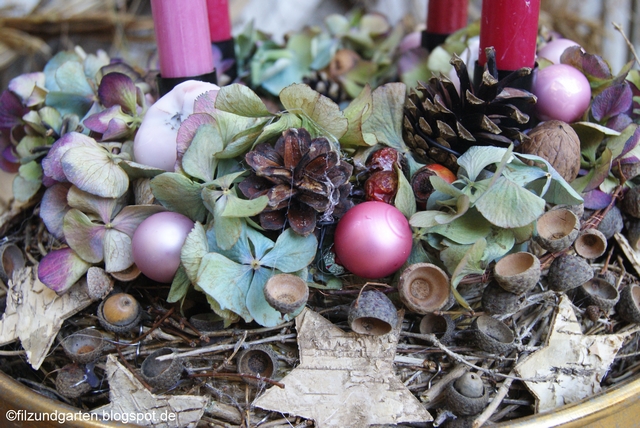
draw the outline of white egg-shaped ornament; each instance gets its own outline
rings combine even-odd
[[[143,221],[135,231],[132,240],[132,246],[134,262],[143,274],[153,280],[163,283],[171,283],[180,264],[180,255],[183,244],[195,224],[192,220],[181,214],[167,211],[152,215]]]
[[[334,249],[336,256],[336,262],[344,267],[354,274],[366,278],[378,278],[390,275],[399,269],[407,260],[411,252],[413,240],[410,226],[406,218],[398,209],[391,205],[383,202],[370,201],[359,204],[352,208],[339,220],[334,236]]]
[[[559,120],[569,123],[577,121],[582,117],[589,107],[591,99],[591,90],[589,82],[582,72],[571,66],[564,64],[554,64],[541,69],[535,70],[533,79],[532,92],[537,98],[536,107],[536,114],[540,120]]]
[[[134,139],[133,149],[135,162],[166,171],[174,171],[177,158],[177,141],[178,131],[182,122],[194,112],[194,105],[197,97],[210,91],[214,91],[216,95],[220,88],[216,85],[200,81],[190,80],[179,84],[153,104],[147,111]]]
[[[579,46],[579,44],[569,39],[559,38],[553,40],[549,42],[540,49],[536,55],[540,58],[544,58],[554,64],[559,64],[561,63],[560,59],[565,50],[570,47],[575,46]]]

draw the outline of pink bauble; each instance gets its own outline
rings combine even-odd
[[[334,249],[337,257],[336,261],[354,274],[367,278],[378,278],[390,275],[399,269],[409,257],[412,246],[412,231],[406,218],[398,209],[391,205],[381,202],[370,201],[359,204],[349,210],[339,221],[334,235]]]
[[[533,80],[532,91],[538,99],[536,105],[537,116],[542,120],[559,120],[570,123],[580,119],[589,107],[591,98],[591,90],[587,78],[578,70],[571,66],[563,64],[555,64],[535,71]]]
[[[134,233],[132,240],[133,258],[140,271],[149,278],[162,283],[171,283],[180,264],[180,256],[181,250],[187,236],[195,224],[191,219],[181,214],[173,212],[162,212],[153,215],[144,220],[138,227]]]
[[[579,44],[569,39],[560,38],[549,42],[538,51],[537,56],[544,58],[555,64],[561,64],[560,59],[565,50],[570,47],[579,45]]]

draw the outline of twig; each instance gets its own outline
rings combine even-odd
[[[473,422],[473,428],[480,428],[495,412],[502,401],[507,395],[513,381],[513,378],[507,378],[502,384],[498,390],[496,394],[490,403],[485,409]],[[514,373],[512,370],[510,374]]]
[[[421,400],[426,403],[428,409],[429,407],[429,403],[431,403],[439,396],[449,383],[456,379],[464,374],[467,370],[465,366],[460,364],[455,366],[455,367],[439,380],[432,384],[431,388],[428,389],[425,394],[421,395]]]
[[[635,60],[638,65],[640,65],[640,60],[635,50],[634,46],[630,41],[624,32],[620,24],[613,22],[612,23],[612,24],[617,31],[621,34],[625,41],[628,47],[633,55]]]
[[[150,329],[141,335],[134,339],[131,343],[132,344],[138,343],[148,335],[162,324],[166,318],[168,318],[174,312],[175,308],[171,307],[157,322],[156,321]]]
[[[191,378],[208,377],[225,378],[223,377],[242,378],[248,378],[266,382],[284,389],[285,385],[283,383],[276,381],[272,379],[249,374],[241,373],[231,373],[209,372],[205,372],[203,373],[193,373],[189,374],[190,379]]]
[[[132,375],[136,377],[136,378],[144,387],[150,391],[153,391],[153,389],[138,373],[124,357],[121,352],[120,347],[117,343],[116,346],[115,346],[121,361]]]

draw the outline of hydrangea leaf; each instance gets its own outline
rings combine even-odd
[[[479,175],[487,166],[499,163],[507,150],[504,148],[488,146],[473,146],[468,150],[458,159],[458,163],[466,172],[467,177],[472,181],[475,181]]]
[[[131,241],[131,237],[127,234],[115,229],[106,229],[104,233],[103,242],[103,249],[105,268],[105,272],[118,272],[126,269],[133,265],[134,261]]]
[[[524,226],[534,221],[544,212],[545,204],[545,200],[537,196],[530,191],[503,177],[499,177],[491,187],[476,201],[475,206],[482,215],[489,221],[497,226],[504,228],[512,228]]]
[[[66,151],[61,159],[62,168],[68,180],[84,191],[91,193],[98,196],[109,198],[117,198],[124,194],[127,190],[129,186],[129,180],[125,171],[120,168],[118,164],[111,154],[101,147],[87,146],[89,147],[79,147]]]
[[[404,114],[404,104],[406,96],[406,86],[402,83],[388,83],[375,89],[372,94],[373,99],[372,112],[371,116],[363,123],[363,131],[374,135],[379,143],[387,145],[396,149],[402,153],[408,153],[409,151],[402,137],[402,126]]]
[[[429,229],[428,232],[438,234],[458,244],[472,244],[479,239],[487,236],[491,231],[491,224],[474,209],[471,209],[463,215],[446,224],[439,224]]]
[[[261,265],[272,266],[264,262],[263,258],[265,254],[269,251],[274,248],[275,243],[268,238],[264,235],[256,230],[251,228],[246,228],[246,235],[251,244],[251,247],[256,260],[261,260]],[[243,262],[246,263],[251,263],[251,259],[244,259]],[[287,234],[287,231],[283,232]]]
[[[346,133],[340,140],[341,146],[370,146],[375,144],[376,140],[374,136],[365,136],[363,132],[363,123],[368,119],[372,112],[372,107],[373,101],[372,92],[368,83],[353,101],[344,109],[344,115],[348,121],[348,128]]]
[[[574,205],[582,203],[583,199],[580,195],[551,165],[547,160],[535,155],[515,154],[516,158],[522,158],[532,160],[539,164],[544,165],[545,175],[536,180],[529,182],[526,187],[542,197],[548,202],[552,204],[563,204]],[[525,165],[518,160],[513,162],[509,166]],[[505,177],[507,175],[505,169]]]
[[[74,61],[67,61],[58,67],[55,73],[56,82],[61,92],[81,95],[87,97],[92,97],[94,94],[93,89],[89,83],[84,73],[84,69],[81,63]]]
[[[241,218],[254,216],[262,212],[266,207],[269,201],[268,196],[264,195],[251,200],[241,199],[231,192],[227,197],[225,208],[221,214],[224,217],[237,217]]]
[[[589,192],[598,188],[608,176],[610,172],[613,159],[612,151],[608,148],[605,148],[589,171],[586,176],[581,176],[572,181],[571,187],[577,191],[583,193]]]
[[[290,128],[298,128],[302,127],[302,121],[298,116],[292,113],[283,113],[278,120],[264,127],[260,135],[255,142],[254,145],[259,144],[280,136],[285,131]]]
[[[121,160],[118,164],[126,173],[130,180],[133,180],[141,178],[152,178],[165,172],[165,171],[157,168],[127,160]],[[124,144],[123,149],[128,145]]]
[[[69,246],[84,260],[90,263],[98,263],[102,261],[104,257],[103,241],[106,228],[102,225],[93,223],[87,215],[77,209],[70,209],[64,217],[63,225],[63,229],[66,240]]]
[[[181,123],[176,137],[177,149],[177,158],[181,159],[189,147],[200,127],[209,125],[213,128],[213,132],[217,132],[217,128],[215,128],[215,120],[211,115],[203,113],[195,113],[190,115]]]
[[[198,274],[196,283],[203,291],[214,299],[219,304],[221,309],[226,310],[230,310],[239,315],[248,323],[253,320],[246,306],[246,299],[253,275],[253,269],[248,265],[239,264],[218,253],[210,252],[205,255],[202,259]]]
[[[231,159],[243,155],[248,151],[249,151],[256,141],[262,134],[267,121],[267,119],[258,121],[255,125],[251,126],[247,122],[246,127],[247,128],[223,139],[225,146],[223,151],[217,154],[217,159]],[[222,127],[223,123],[219,122]]]
[[[213,210],[214,218],[214,230],[217,243],[221,249],[227,250],[234,246],[240,237],[242,232],[242,223],[241,218],[225,216],[223,215],[227,202],[227,196],[223,196],[216,202]]]
[[[482,263],[482,259],[486,248],[486,239],[480,239],[467,250],[451,275],[451,280],[452,290],[457,290],[457,286],[464,277],[471,274],[483,274],[485,269]],[[454,295],[460,304],[465,308],[470,309],[469,305],[461,296],[454,293]]]
[[[487,266],[490,263],[501,258],[511,251],[516,242],[515,240],[514,229],[510,229],[496,228],[494,227],[486,238],[487,245],[484,251],[482,260],[483,266]]]
[[[331,135],[338,141],[346,132],[348,128],[348,121],[340,110],[339,106],[330,99],[320,94],[304,84],[293,84],[283,89],[280,93],[280,101],[286,110],[299,116],[305,123],[305,120],[314,125],[315,130],[318,135]]]
[[[67,194],[71,185],[68,183],[57,183],[47,189],[43,196],[40,207],[40,216],[48,231],[56,238],[60,240],[64,240],[63,225],[63,217],[70,208],[67,203]]]
[[[246,305],[248,310],[254,320],[261,325],[267,327],[273,327],[290,320],[294,318],[296,314],[291,314],[283,315],[275,309],[269,305],[264,296],[264,287],[269,278],[274,274],[281,273],[277,271],[272,272],[270,269],[260,268],[254,274],[247,294]]]
[[[61,159],[66,152],[72,148],[79,147],[92,147],[99,148],[99,146],[95,141],[95,140],[83,134],[76,132],[71,132],[64,135],[52,145],[48,153],[42,161],[42,165],[45,175],[57,181],[62,182],[68,181],[64,173],[61,162]]]
[[[285,273],[289,273],[300,270],[308,266],[313,260],[316,254],[317,246],[317,239],[313,234],[305,236],[297,235],[290,227],[278,236],[273,248],[260,260],[262,265],[272,267]]]
[[[62,248],[64,249],[54,250],[45,255],[41,260],[38,266],[38,277],[41,282],[54,291],[59,294],[63,294],[81,278],[87,271],[91,265],[82,259],[70,248]]]
[[[222,87],[218,93],[215,103],[216,109],[244,117],[268,117],[272,116],[263,102],[258,95],[245,85],[237,84],[231,84]]]
[[[182,165],[185,172],[191,176],[208,183],[214,179],[215,172],[217,165],[217,159],[216,154],[223,149],[222,142],[216,129],[213,125],[202,125],[196,133],[189,147],[184,154],[182,160]]]
[[[188,178],[178,173],[169,173],[165,172],[152,179],[150,183],[153,194],[160,203],[169,210],[183,214],[195,221],[203,222],[206,215],[206,209],[202,201],[201,192],[201,186]]]
[[[90,110],[93,104],[93,100],[84,95],[62,92],[49,92],[46,96],[45,100],[47,105],[56,109],[63,115],[70,114],[74,114],[80,117],[84,117]]]
[[[59,52],[47,62],[43,70],[45,77],[45,86],[48,91],[60,91],[62,90],[57,81],[56,76],[57,71],[64,63],[71,61],[79,63],[81,60],[80,56],[74,51],[64,50]]]
[[[42,176],[43,174],[41,165],[35,161],[31,161],[19,167],[18,174],[14,179],[12,185],[13,195],[16,200],[22,202],[26,202],[36,195],[42,185]]]
[[[394,202],[395,207],[399,210],[409,219],[416,211],[416,200],[411,185],[400,168],[396,166],[393,167],[396,169],[396,173],[398,177],[398,187]]]
[[[229,310],[225,310],[221,309],[220,304],[212,297],[205,293],[204,293],[212,311],[219,316],[224,320],[224,327],[227,328],[232,324],[237,322],[241,319],[239,315]],[[193,287],[199,291],[203,292],[197,285]]]
[[[617,159],[623,156],[636,147],[637,147],[640,140],[640,126],[634,123],[628,126],[617,136],[612,136],[606,139],[606,147],[611,151],[613,159]]]
[[[188,235],[181,249],[181,266],[183,266],[186,274],[191,281],[191,282],[195,283],[197,279],[197,274],[203,257],[208,251],[208,242],[205,230],[202,224],[196,221],[194,227]]]
[[[169,303],[175,303],[183,299],[186,295],[190,287],[191,283],[187,275],[183,266],[179,266],[173,280],[166,300]]]

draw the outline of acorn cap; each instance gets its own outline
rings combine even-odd
[[[26,264],[24,255],[21,249],[13,243],[4,243],[0,248],[0,279],[6,284],[16,270],[22,269]]]
[[[104,328],[115,333],[125,333],[134,329],[138,326],[141,320],[142,310],[136,299],[131,295],[124,293],[117,293],[108,297],[100,303],[97,312],[98,319]]]
[[[632,323],[640,324],[640,284],[632,283],[624,287],[620,292],[620,299],[616,306],[616,310],[625,321]]]
[[[442,309],[448,303],[451,292],[448,275],[442,269],[435,265],[430,263],[415,263],[406,268],[402,273],[399,279],[398,286],[398,290],[400,298],[407,308],[413,312],[424,314]]]
[[[297,276],[289,274],[275,274],[266,283],[263,290],[265,298],[269,305],[283,314],[289,314],[294,312],[306,304],[309,294],[309,290],[306,282],[301,278]]]
[[[540,260],[534,255],[527,252],[519,252],[506,255],[499,260],[495,265],[493,271],[494,277],[497,283],[506,291],[516,294],[522,294],[533,289],[539,281],[541,273]]]
[[[546,250],[552,253],[561,251],[570,247],[577,237],[580,229],[580,220],[570,209],[558,209],[548,211],[541,215],[536,222],[536,227],[533,238],[536,243]]]
[[[220,330],[224,328],[224,319],[218,315],[212,312],[207,313],[203,313],[194,315],[189,318],[189,323],[200,332],[215,331]]]
[[[480,376],[474,373],[467,372],[459,378],[449,384],[444,391],[444,401],[447,408],[457,415],[464,416],[469,416],[477,414],[483,411],[487,404],[489,399],[488,387],[486,389]]]
[[[64,351],[69,358],[76,363],[85,364],[89,363],[99,358],[106,343],[101,332],[92,328],[85,328],[69,335],[62,340],[61,345]]]
[[[273,349],[265,345],[255,345],[239,353],[237,357],[237,373],[266,378],[273,378],[277,372],[279,364],[277,356]],[[262,382],[255,378],[243,377],[244,382],[251,385],[257,386]]]
[[[181,358],[168,359],[164,360],[157,360],[158,356],[168,355],[173,353],[172,349],[168,348],[161,348],[148,356],[143,362],[140,369],[140,374],[147,383],[153,387],[165,390],[174,386],[179,380],[181,376],[183,368],[183,362]]]
[[[616,287],[604,279],[600,278],[593,278],[580,286],[577,290],[577,294],[579,299],[584,301],[586,306],[593,305],[597,306],[600,308],[606,313],[615,306],[619,299],[619,293]]]
[[[137,265],[133,264],[133,265],[126,269],[121,271],[115,272],[111,272],[110,275],[117,280],[123,282],[129,282],[135,279],[140,276],[141,272]]]
[[[640,188],[636,187],[632,187],[627,190],[621,202],[621,206],[620,207],[623,212],[635,218],[640,218]]]
[[[85,394],[91,390],[91,386],[86,381],[86,376],[83,368],[79,365],[74,363],[66,365],[59,370],[57,374],[55,383],[58,393],[63,396],[69,398],[76,398]]]
[[[586,259],[594,259],[603,255],[607,248],[607,239],[602,232],[594,228],[590,228],[581,231],[574,243],[574,248],[577,254]]]
[[[442,315],[432,313],[428,313],[423,316],[419,325],[419,332],[422,334],[434,334],[439,341],[443,343],[447,343],[453,338],[453,334],[455,330],[455,324],[451,316],[446,314]]]
[[[549,289],[556,291],[567,291],[575,288],[590,280],[594,275],[592,268],[584,258],[575,255],[563,254],[555,259],[551,264],[547,276],[547,284]]]
[[[385,294],[375,290],[361,292],[360,296],[351,303],[348,316],[348,321],[352,330],[357,333],[377,336],[386,334],[393,330],[396,325],[398,320],[397,311],[393,303]]]
[[[483,291],[481,303],[484,311],[485,312],[491,315],[499,315],[512,313],[516,312],[525,297],[524,293],[519,295],[506,291],[495,282],[490,282]]]
[[[481,315],[473,320],[470,330],[472,334],[473,340],[477,347],[486,352],[501,354],[508,352],[514,347],[514,335],[511,329],[503,322],[488,315]]]

